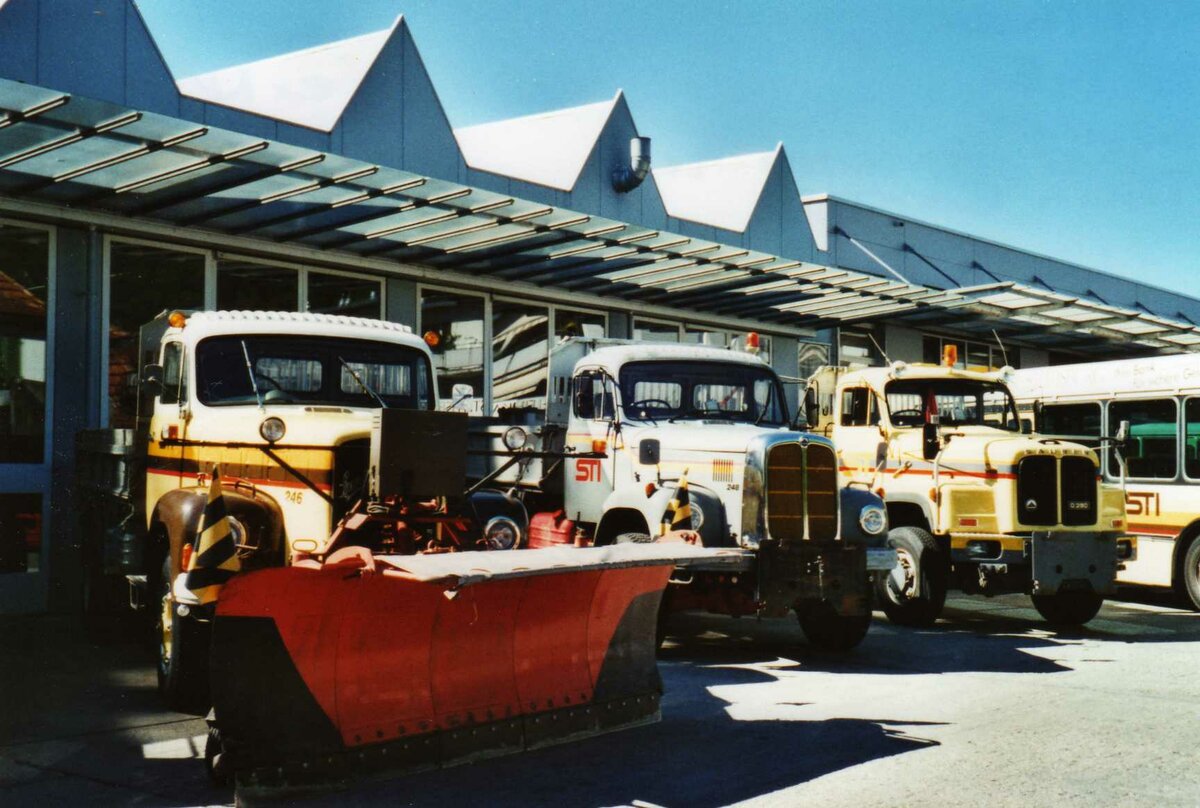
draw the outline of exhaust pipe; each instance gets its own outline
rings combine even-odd
[[[614,170],[612,177],[613,188],[619,193],[624,193],[632,190],[640,186],[649,172],[651,161],[651,139],[647,137],[633,137],[630,142],[630,161],[629,165]]]

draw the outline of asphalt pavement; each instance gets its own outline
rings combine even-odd
[[[1067,633],[1049,630],[1022,596],[983,599],[951,596],[943,620],[927,631],[891,627],[880,614],[862,646],[845,656],[822,653],[805,645],[795,623],[689,615],[677,619],[659,661],[666,690],[659,724],[519,755],[371,783],[306,800],[307,805],[494,805],[827,806],[1007,805],[1034,806],[1198,806],[1200,796],[1200,614],[1176,607],[1169,597],[1139,592],[1109,603],[1088,627]],[[0,618],[0,805],[232,805],[233,791],[211,787],[203,771],[204,720],[161,709],[144,640],[128,619]]]

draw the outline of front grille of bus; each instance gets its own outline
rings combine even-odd
[[[1018,519],[1022,524],[1043,526],[1056,525],[1058,521],[1058,508],[1057,459],[1052,456],[1031,456],[1023,459],[1018,463],[1017,478],[1017,497]]]
[[[766,466],[767,525],[769,535],[783,544],[808,539],[823,541],[836,540],[838,532],[838,496],[836,458],[832,450],[822,445],[802,446],[796,443],[783,443],[769,448]]]
[[[1097,491],[1096,466],[1089,457],[1064,457],[1061,462],[1061,505],[1062,521],[1064,525],[1077,526],[1095,524],[1097,517]]]

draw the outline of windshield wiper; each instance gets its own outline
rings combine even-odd
[[[260,410],[265,410],[264,402],[257,385],[255,375],[249,355],[247,345],[243,338],[240,342],[243,353],[248,374],[257,403]]]
[[[361,388],[379,403],[380,407],[385,409],[389,407],[380,396],[369,386],[360,377],[345,359],[339,355],[337,358],[342,365],[351,375]]]

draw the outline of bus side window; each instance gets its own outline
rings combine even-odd
[[[1047,404],[1042,409],[1041,421],[1037,426],[1037,432],[1050,436],[1070,436],[1080,442],[1095,448],[1101,435],[1101,408],[1099,403],[1088,402],[1075,404]]]
[[[1179,440],[1177,404],[1173,398],[1132,401],[1114,401],[1109,404],[1109,424],[1115,426],[1126,420],[1130,422],[1131,449],[1126,453],[1126,462],[1129,478],[1172,479],[1177,477]],[[1110,449],[1109,468],[1110,474],[1116,476],[1119,466],[1114,452]]]
[[[1184,439],[1184,461],[1185,475],[1189,478],[1200,478],[1200,398],[1190,398],[1185,401],[1184,412],[1184,422],[1185,426]]]

